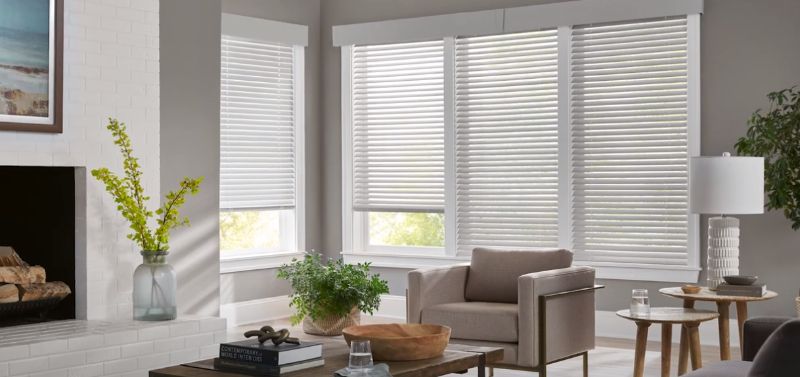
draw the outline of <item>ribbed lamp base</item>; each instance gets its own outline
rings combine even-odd
[[[724,281],[723,276],[739,275],[739,219],[732,217],[713,217],[709,219],[707,259],[707,284],[708,288],[714,290]]]

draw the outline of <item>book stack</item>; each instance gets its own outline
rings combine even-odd
[[[214,368],[221,370],[257,376],[280,376],[290,372],[325,365],[322,356],[322,343],[302,342],[298,345],[286,343],[275,345],[269,342],[261,345],[256,338],[236,342],[220,344],[220,357],[214,360]]]
[[[723,283],[718,286],[716,292],[718,295],[729,296],[738,296],[757,297],[761,297],[765,295],[767,291],[767,287],[763,284],[743,285],[734,285]]]

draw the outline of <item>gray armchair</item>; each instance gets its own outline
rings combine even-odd
[[[479,249],[474,250],[470,264],[410,271],[408,275],[407,308],[407,322],[412,323],[431,323],[449,326],[452,330],[451,343],[504,347],[504,359],[493,367],[536,371],[545,377],[547,364],[578,356],[584,357],[584,375],[588,375],[588,351],[594,348],[595,330],[594,303],[595,273],[592,268],[571,266],[572,252],[565,250],[525,250],[519,251]]]
[[[762,317],[747,320],[744,325],[742,361],[725,361],[716,363],[684,375],[684,377],[795,377],[800,376],[800,331],[800,319]]]

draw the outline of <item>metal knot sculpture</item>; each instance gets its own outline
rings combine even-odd
[[[282,343],[287,343],[300,345],[299,339],[289,336],[290,334],[287,329],[283,329],[276,331],[270,326],[264,326],[257,330],[251,330],[244,333],[245,338],[257,337],[260,344],[264,344],[267,340],[271,340],[274,345],[278,345]]]

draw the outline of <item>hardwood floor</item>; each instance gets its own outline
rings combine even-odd
[[[590,368],[589,372],[591,377],[631,377],[633,373],[634,349],[634,340],[607,338],[597,338],[597,348],[590,352],[589,361]],[[554,364],[548,368],[548,377],[582,377],[582,363],[580,357]],[[661,370],[660,361],[660,351],[661,347],[659,342],[648,342],[645,358],[645,377],[660,377]],[[255,324],[243,326],[233,329],[229,333],[232,339],[241,339],[241,335],[244,331],[257,328],[266,324],[280,328],[288,328],[296,336],[304,337],[301,328],[292,326],[287,319],[260,324]],[[704,365],[719,361],[719,348],[711,346],[702,346],[702,359]],[[495,369],[495,377],[511,377],[536,376],[535,372],[525,372],[499,369]],[[677,376],[677,365],[678,345],[673,343],[672,356],[671,376]],[[363,323],[376,323],[391,322],[393,321],[377,317],[362,317]],[[450,375],[451,377],[466,376],[477,376],[476,370],[472,370],[465,375]],[[739,354],[738,348],[732,348],[731,353],[736,359]]]

